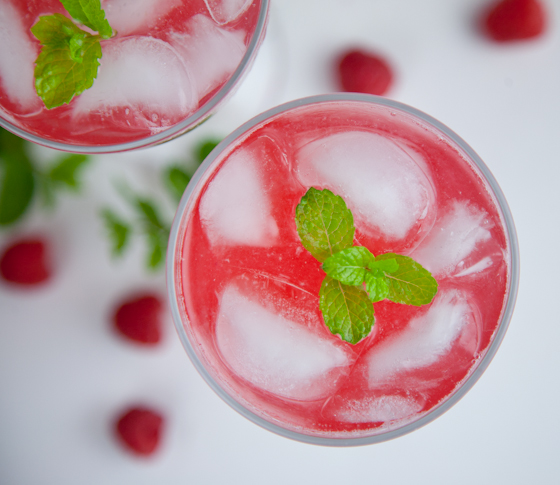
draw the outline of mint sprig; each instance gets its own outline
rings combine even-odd
[[[112,254],[117,257],[122,256],[129,245],[132,234],[136,233],[143,236],[147,247],[146,262],[146,267],[151,270],[158,270],[164,262],[170,228],[161,215],[161,210],[156,202],[146,197],[135,194],[127,186],[121,186],[120,191],[123,196],[128,202],[134,214],[134,218],[130,220],[125,219],[109,208],[101,209],[100,214],[111,243]]]
[[[438,284],[429,272],[410,257],[391,253],[375,256],[364,246],[353,246],[353,239],[355,231],[352,214],[341,197],[326,189],[320,190],[311,187],[302,198],[296,209],[296,226],[303,246],[318,260],[323,263],[321,267],[326,272],[319,294],[320,300],[319,304],[325,323],[333,334],[338,334],[343,340],[356,344],[369,334],[374,324],[374,311],[372,303],[385,299],[398,303],[419,306],[431,303],[437,291]]]
[[[101,8],[100,0],[61,0],[65,8],[76,21],[99,33],[94,35],[82,29],[62,14],[57,14],[42,16],[31,28],[31,32],[39,41],[42,47],[35,64],[35,86],[37,93],[44,103],[48,110],[69,103],[72,99],[91,87],[96,77],[102,52],[100,41],[109,38],[113,35],[113,31],[105,17],[105,13]]]

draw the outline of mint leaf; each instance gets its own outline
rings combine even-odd
[[[155,204],[151,201],[145,198],[138,197],[135,202],[136,204],[136,208],[138,211],[144,222],[145,227],[147,231],[151,231],[154,229],[165,232],[169,232],[169,228],[161,221],[158,211]]]
[[[372,261],[368,261],[368,268],[377,276],[382,276],[386,273],[393,273],[398,270],[399,266],[395,258],[385,259],[380,260],[376,258]]]
[[[191,178],[187,172],[180,167],[174,166],[168,169],[165,173],[165,180],[168,187],[173,197],[178,201],[180,200]]]
[[[33,34],[39,41],[43,45],[57,45],[68,41],[74,35],[83,32],[80,28],[76,26],[73,22],[64,15],[56,13],[56,14],[40,16],[38,20],[30,29]]]
[[[202,163],[204,160],[220,142],[220,140],[211,139],[201,142],[195,149],[195,154],[198,164]]]
[[[105,209],[101,213],[103,220],[111,241],[113,255],[118,256],[122,255],[129,241],[131,231],[130,226],[109,209]]]
[[[80,23],[99,33],[101,37],[106,39],[112,37],[113,31],[105,17],[105,13],[101,7],[100,0],[61,0],[61,2],[73,18]]]
[[[148,255],[147,262],[147,266],[151,269],[155,270],[163,263],[165,259],[165,255],[167,247],[167,239],[164,234],[159,231],[152,229],[146,233],[149,250]]]
[[[365,247],[357,246],[351,248],[345,249],[337,253],[330,257],[323,263],[322,268],[329,276],[347,285],[360,285],[365,282],[367,291],[370,299],[373,303],[387,298],[389,289],[388,284],[385,278],[386,273],[393,273],[400,267],[394,258],[377,261],[371,252]]]
[[[40,42],[42,46],[41,52],[37,59],[34,73],[36,91],[48,109],[54,108],[70,102],[73,98],[92,86],[97,74],[99,64],[98,60],[102,55],[101,48],[98,37],[82,31],[68,19],[59,13],[48,16],[41,16],[38,21],[31,29],[32,33]]]
[[[333,334],[337,334],[344,340],[355,345],[370,333],[374,323],[374,309],[366,293],[361,287],[345,285],[327,275],[322,283],[319,295],[320,299],[319,304],[325,323]]]
[[[185,164],[195,166],[194,170],[189,166],[185,168],[178,164],[172,166],[166,169],[163,175],[165,183],[171,194],[176,201],[180,200],[195,170],[204,160],[209,154],[221,141],[210,137],[210,139],[203,140],[196,145],[193,150],[194,164]]]
[[[389,291],[389,287],[387,282],[384,276],[375,276],[374,273],[367,272],[365,276],[366,289],[369,298],[372,303],[375,302],[380,301],[387,298]]]
[[[71,155],[64,156],[56,165],[51,168],[47,174],[47,177],[53,182],[57,184],[62,184],[70,188],[76,190],[80,188],[80,182],[78,178],[79,171],[89,160],[86,155],[76,154],[69,154]]]
[[[302,198],[296,209],[296,215],[295,219],[297,231],[304,247],[321,263],[334,254],[344,249],[352,247],[355,229],[352,214],[341,197],[334,194],[327,189],[319,190],[311,187]]]
[[[68,41],[68,45],[70,50],[70,56],[75,62],[79,63],[83,63],[83,54],[84,46],[87,41],[88,33],[81,31],[80,32],[72,34]]]
[[[34,194],[35,188],[35,181],[33,171],[33,167],[25,151],[25,141],[4,129],[0,128],[0,226],[4,226],[9,225],[17,221],[25,212],[29,206]]]
[[[47,172],[36,167],[35,172],[45,206],[53,208],[56,200],[55,194],[60,186],[77,192],[80,187],[80,181],[78,177],[80,168],[90,159],[85,155],[73,154],[68,154],[59,159]]]
[[[380,301],[387,298],[389,293],[389,286],[387,280],[387,274],[396,272],[400,266],[394,258],[377,260],[377,258],[373,261],[368,261],[367,265],[369,270],[366,274],[366,280],[365,278],[366,288],[370,301],[375,302]]]
[[[136,207],[143,219],[143,228],[145,235],[146,233],[149,255],[148,253],[147,264],[150,269],[157,269],[164,261],[169,235],[170,229],[162,222],[155,204],[149,200],[144,198],[136,198]]]
[[[21,217],[29,206],[34,194],[35,183],[32,171],[26,165],[10,160],[6,160],[0,157],[0,226],[8,225],[13,223]]]
[[[0,158],[19,163],[26,166],[30,170],[32,170],[32,165],[26,151],[26,145],[28,142],[12,133],[0,127]]]
[[[418,263],[409,257],[392,253],[388,253],[376,256],[376,262],[386,260],[394,259],[398,265],[398,269],[390,274],[386,274],[386,279],[389,289],[387,298],[393,302],[419,306],[427,304],[431,302],[437,292],[438,286],[437,282],[430,273]]]
[[[321,268],[331,277],[347,285],[361,285],[366,279],[366,272],[369,272],[368,265],[376,261],[373,255],[366,247],[352,247],[343,250],[326,259]]]

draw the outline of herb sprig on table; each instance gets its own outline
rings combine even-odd
[[[56,199],[56,195],[60,190],[69,189],[77,193],[81,187],[82,170],[89,161],[89,157],[85,155],[61,153],[52,164],[45,167],[38,163],[29,155],[30,143],[5,130],[0,127],[0,226],[8,226],[16,223],[23,217],[37,194],[41,195],[43,200],[48,207],[54,206]]]
[[[133,218],[126,218],[109,208],[105,208],[100,212],[110,241],[113,255],[117,257],[123,256],[129,246],[133,234],[140,234],[144,239],[147,248],[146,265],[150,270],[158,270],[164,264],[170,229],[170,225],[162,214],[166,213],[157,201],[152,198],[134,193],[131,189],[121,185],[119,190],[133,212]],[[174,204],[178,203],[196,169],[220,141],[212,138],[204,140],[195,146],[193,150],[191,163],[175,162],[165,169],[162,174],[164,184],[172,198]]]

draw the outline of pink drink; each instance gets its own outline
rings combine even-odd
[[[440,415],[465,393],[488,364],[502,338],[513,309],[517,282],[517,250],[513,224],[503,196],[484,165],[466,144],[442,125],[415,110],[385,99],[360,95],[333,95],[294,102],[266,113],[234,132],[208,159],[184,195],[174,227],[169,253],[169,281],[178,331],[192,359],[211,386],[237,410],[262,426],[289,437],[321,444],[361,444],[392,438],[416,428]],[[294,222],[296,204],[310,187],[326,188],[343,197],[355,217],[355,244],[365,246],[375,255],[392,252],[409,255],[433,273],[440,286],[433,303],[418,308],[384,300],[374,304],[376,322],[371,334],[356,345],[346,343],[326,329],[320,312],[318,294],[325,272],[301,243]]]
[[[0,5],[0,37],[3,41],[3,51],[0,55],[0,124],[19,135],[39,143],[71,151],[109,151],[119,151],[157,143],[182,133],[206,119],[237,83],[250,64],[262,39],[266,18],[268,0],[101,0],[110,25],[119,33],[113,38],[101,42],[103,55],[94,85],[66,105],[47,110],[35,91],[33,68],[41,46],[29,30],[41,15],[66,12],[59,0],[3,0]]]

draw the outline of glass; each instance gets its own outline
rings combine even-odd
[[[55,149],[72,152],[93,154],[119,152],[151,146],[170,140],[191,130],[211,116],[232,93],[250,68],[265,34],[268,16],[269,0],[205,0],[205,11],[190,12],[186,0],[144,1],[145,12],[121,12],[123,3],[104,2],[103,6],[117,36],[103,44],[104,55],[95,85],[69,104],[47,111],[32,89],[32,69],[21,60],[38,52],[38,43],[28,30],[37,19],[21,13],[26,8],[24,4],[2,4],[5,27],[14,30],[11,34],[12,43],[0,58],[0,126],[25,139]],[[118,93],[125,101],[119,101],[108,83],[108,78],[122,80],[124,87]],[[63,11],[62,4],[40,4],[37,14]],[[9,72],[26,67],[28,73],[15,76]],[[155,97],[145,102],[146,92]],[[106,72],[112,73],[103,78],[104,60]],[[18,85],[26,85],[29,89],[19,90]],[[143,18],[146,24],[139,26]]]
[[[180,203],[171,232],[167,258],[167,284],[173,318],[181,340],[193,364],[213,390],[236,411],[262,427],[280,435],[303,442],[332,446],[364,445],[392,439],[424,426],[449,409],[474,385],[489,364],[502,341],[513,312],[519,279],[518,247],[513,220],[501,189],[485,164],[465,142],[442,123],[415,109],[389,99],[367,95],[338,93],[292,101],[257,116],[226,137],[207,158],[189,184]],[[299,244],[293,221],[295,206],[309,185],[329,189],[342,195],[354,215],[357,240],[376,254],[391,252],[410,255],[429,269],[439,282],[439,291],[430,307],[411,307],[390,302],[374,303],[376,322],[370,335],[353,347],[317,325],[318,285],[304,279],[318,277],[320,268]],[[356,210],[365,203],[345,186],[363,187],[360,178],[373,185],[378,177],[387,188],[392,177],[397,177],[383,200],[399,194],[418,205],[418,216],[409,224],[392,227],[383,221],[383,234],[369,231],[378,213]],[[257,221],[266,210],[268,214],[253,226],[239,217],[239,207]],[[238,218],[240,225],[231,232],[230,220]],[[246,194],[256,188],[263,193],[253,198]],[[252,164],[255,176],[244,168]],[[359,169],[357,177],[345,175]]]

